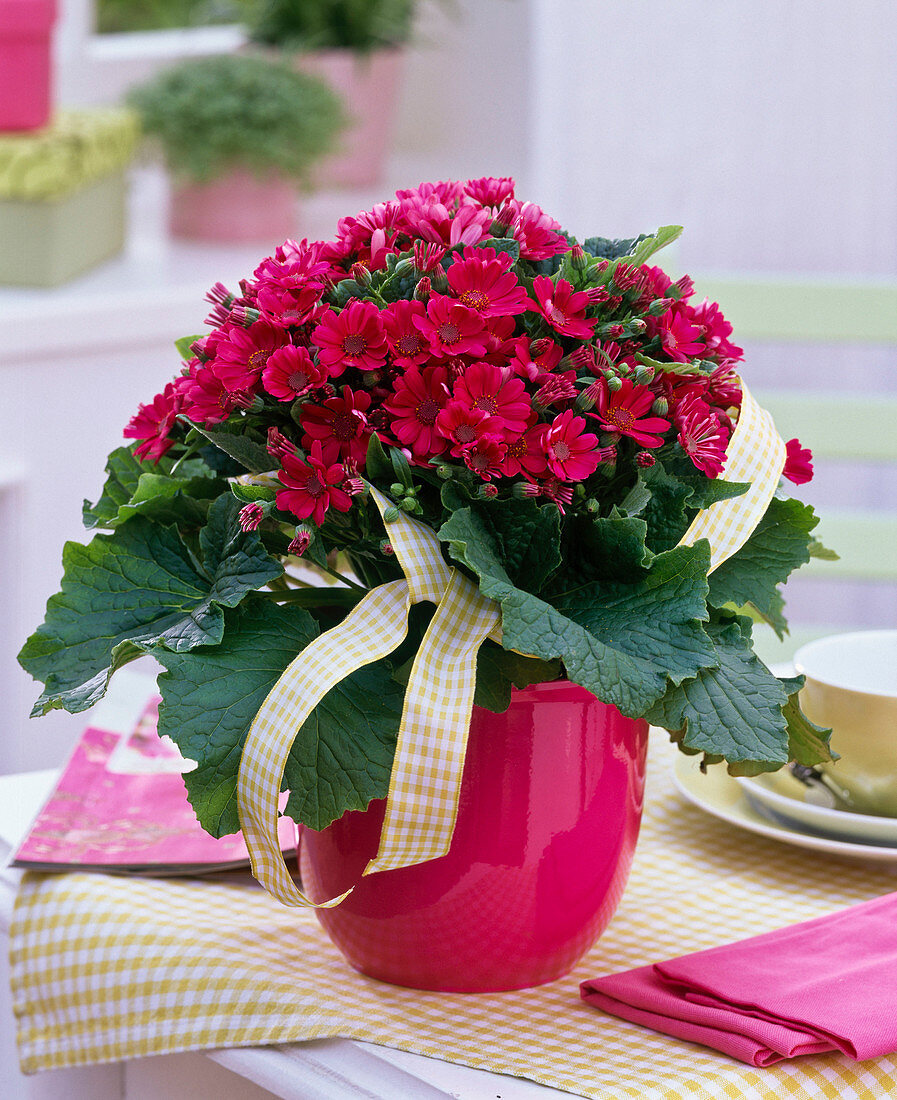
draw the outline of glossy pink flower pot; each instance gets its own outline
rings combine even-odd
[[[399,88],[404,62],[404,51],[397,48],[378,50],[364,57],[350,50],[327,50],[297,55],[294,64],[300,70],[321,78],[341,97],[350,123],[339,139],[340,151],[324,159],[314,175],[316,184],[322,188],[358,188],[378,185],[382,181],[387,156],[390,151],[397,110]]]
[[[56,16],[56,0],[0,0],[0,131],[36,129],[46,124],[51,114],[52,100],[51,32]]]
[[[296,185],[280,177],[261,179],[246,171],[236,170],[208,183],[176,182],[172,189],[169,222],[173,236],[186,239],[227,243],[261,243],[274,247],[296,233],[298,199]]]
[[[605,929],[622,895],[635,847],[642,813],[647,727],[644,721],[628,719],[578,686],[559,680],[514,692],[509,710],[500,715],[474,708],[455,832],[448,855],[420,865],[366,876],[340,907],[317,911],[320,922],[351,965],[366,975],[398,985],[447,992],[486,992],[516,989],[552,981],[568,972]],[[377,849],[384,808],[382,799],[363,812],[350,812],[322,831],[302,830],[301,879],[315,901],[341,893],[354,882]]]

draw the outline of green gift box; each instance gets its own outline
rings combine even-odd
[[[61,284],[119,253],[124,245],[126,221],[126,197],[125,174],[139,139],[139,125],[136,115],[127,109],[88,109],[61,111],[47,127],[28,133],[0,133],[0,284],[49,287]]]

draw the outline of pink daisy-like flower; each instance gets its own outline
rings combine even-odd
[[[511,177],[496,178],[492,177],[484,177],[468,180],[464,185],[465,194],[484,206],[498,207],[514,198],[515,182]]]
[[[553,371],[563,356],[563,350],[560,345],[547,338],[542,338],[531,342],[527,336],[518,338],[514,343],[513,356],[508,364],[515,374],[534,382],[542,380],[542,376]]]
[[[532,406],[523,381],[508,370],[483,361],[472,363],[456,381],[453,388],[453,398],[473,409],[480,410],[494,420],[493,434],[518,434],[524,431],[531,418]]]
[[[598,437],[591,433],[584,432],[586,422],[584,417],[574,415],[573,410],[566,410],[557,416],[544,434],[542,441],[548,467],[555,476],[563,481],[583,481],[595,471],[602,460],[602,453],[598,450]]]
[[[546,259],[568,250],[571,246],[561,232],[560,224],[531,202],[518,203],[515,199],[505,205],[502,213],[510,212],[511,216],[509,223],[513,236],[520,244],[520,256],[533,261]]]
[[[663,352],[671,361],[684,362],[704,354],[703,329],[691,321],[687,312],[687,305],[677,301],[665,314],[658,318],[647,317],[648,336],[659,337]]]
[[[430,341],[414,322],[414,318],[423,319],[426,315],[425,305],[419,301],[402,299],[386,307],[380,314],[386,335],[389,352],[396,365],[407,368],[424,364],[430,357]]]
[[[529,300],[530,308],[540,313],[552,328],[563,335],[579,339],[588,339],[592,337],[596,320],[585,318],[585,311],[589,304],[588,295],[584,292],[576,292],[570,283],[560,278],[556,286],[549,276],[539,276],[534,279],[533,290],[536,296],[536,301]]]
[[[490,434],[491,421],[487,414],[478,409],[474,409],[458,401],[450,401],[439,413],[436,420],[436,428],[438,433],[449,442],[451,456],[462,457],[465,449]]]
[[[387,355],[386,336],[377,306],[372,302],[355,298],[341,311],[330,310],[323,315],[312,336],[312,341],[320,350],[318,358],[331,376],[338,376],[347,368],[354,367],[364,371],[377,370],[383,367]]]
[[[721,422],[710,407],[697,396],[688,395],[679,402],[674,412],[678,441],[696,467],[712,479],[721,474],[724,467],[728,437]]]
[[[544,436],[549,427],[544,424],[535,424],[520,435],[507,442],[504,458],[502,462],[501,471],[504,476],[514,477],[521,474],[530,481],[547,476],[548,466],[544,442]]]
[[[345,256],[352,255],[372,270],[380,270],[385,267],[387,254],[400,250],[400,240],[406,228],[401,206],[397,201],[376,204],[372,210],[359,213],[356,217],[341,218],[338,224],[338,243]]]
[[[245,329],[231,324],[224,329],[215,349],[215,365],[217,374],[228,390],[249,390],[256,384],[271,354],[278,348],[289,342],[289,337],[283,329],[264,320],[258,320]]]
[[[173,444],[169,434],[176,421],[183,399],[174,382],[168,382],[160,395],[156,395],[150,405],[141,403],[137,412],[131,419],[123,432],[124,437],[143,441],[135,450],[136,456],[143,461],[150,460],[157,463]]]
[[[593,414],[605,431],[617,433],[633,439],[642,447],[659,447],[662,442],[662,434],[670,428],[670,421],[658,416],[646,416],[655,400],[654,392],[646,386],[639,386],[628,379],[622,379],[620,388],[616,391],[611,391],[605,380],[601,378],[594,386],[598,406]]]
[[[705,347],[704,356],[718,361],[724,359],[736,361],[743,359],[743,349],[728,340],[733,330],[732,325],[724,317],[717,303],[712,303],[706,298],[698,307],[687,306],[691,321],[702,328]]]
[[[432,365],[421,371],[413,367],[396,379],[394,394],[383,403],[383,408],[391,415],[390,428],[401,444],[410,448],[415,457],[428,458],[442,453],[448,446],[447,440],[436,431],[437,417],[448,401],[450,396],[447,384],[448,371],[444,365]]]
[[[276,350],[270,357],[262,375],[264,390],[279,401],[291,401],[310,389],[323,385],[327,380],[327,372],[322,366],[314,362],[306,348],[287,345]]]
[[[462,304],[486,317],[515,315],[525,311],[529,302],[525,288],[520,285],[515,275],[509,271],[513,261],[507,253],[496,253],[493,248],[463,250],[463,260],[457,260],[449,267],[447,276],[450,287]]]
[[[247,390],[232,390],[226,387],[215,364],[207,366],[197,364],[191,371],[182,388],[183,400],[181,412],[193,421],[206,424],[224,421],[236,407],[244,406],[251,397]]]
[[[809,482],[813,476],[812,454],[810,449],[802,447],[798,439],[794,438],[786,442],[786,460],[782,475],[795,484],[803,484]]]
[[[423,200],[419,198],[404,198],[401,203],[403,216],[415,234],[425,240],[439,245],[452,246],[477,243],[488,235],[493,216],[489,210],[472,204],[463,205],[454,210],[441,202]]]
[[[320,527],[330,506],[344,513],[352,507],[352,498],[341,486],[345,476],[344,466],[336,461],[336,448],[323,448],[321,441],[314,441],[306,463],[296,455],[285,455],[283,461],[283,467],[277,474],[285,488],[277,492],[276,503],[279,509],[290,511],[300,519],[311,518]]]
[[[371,396],[363,391],[353,391],[346,385],[341,396],[326,399],[322,405],[306,404],[302,406],[300,417],[304,435],[301,443],[307,451],[316,439],[324,444],[336,444],[341,458],[363,466],[366,458],[368,442],[372,431],[366,415],[371,403]]]
[[[481,356],[486,352],[485,326],[480,314],[444,295],[432,294],[427,302],[425,315],[413,317],[413,325],[428,338],[432,355],[446,358],[462,355]]]
[[[484,435],[463,450],[462,456],[467,467],[485,481],[490,481],[492,477],[501,475],[505,451],[505,445],[492,436]]]

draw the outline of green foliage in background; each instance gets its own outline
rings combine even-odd
[[[310,50],[341,48],[363,53],[404,43],[410,38],[415,0],[259,0],[249,18],[250,36],[253,41],[290,50]]]
[[[172,29],[197,26],[246,22],[250,16],[255,0],[96,0],[96,28],[99,33],[120,33]]]
[[[144,132],[161,143],[169,168],[174,175],[203,183],[220,176],[236,166],[262,176],[274,171],[303,183],[315,163],[333,147],[346,119],[337,95],[319,79],[266,59],[237,54],[189,60],[163,73],[129,93],[129,101],[141,115]]]

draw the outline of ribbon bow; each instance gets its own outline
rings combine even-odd
[[[455,823],[475,686],[477,651],[486,637],[501,642],[501,606],[481,595],[476,585],[445,561],[434,530],[405,514],[386,524],[385,515],[392,503],[373,487],[372,493],[406,578],[371,589],[341,623],[310,643],[279,677],[252,723],[241,756],[237,789],[239,817],[256,879],[284,904],[328,908],[338,904],[352,891],[316,904],[296,886],[284,861],[277,835],[278,799],[285,766],[296,733],[329,689],[355,670],[394,651],[406,636],[411,604],[427,600],[438,605],[414,661],[406,691],[378,853],[362,874],[401,868],[438,857],[448,852]],[[688,546],[705,537],[711,544],[711,571],[745,543],[768,507],[785,463],[785,447],[770,418],[743,386],[741,413],[727,449],[724,481],[752,483],[746,494],[713,504],[697,516],[680,542]]]

